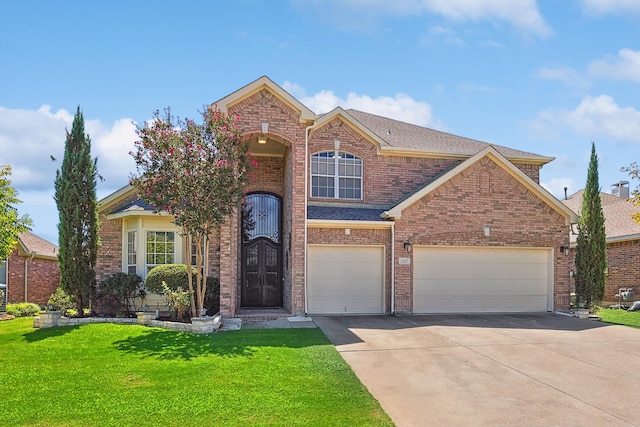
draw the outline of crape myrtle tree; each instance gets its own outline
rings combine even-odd
[[[606,269],[607,264],[606,257],[606,240],[603,211],[601,202],[598,172],[598,160],[594,143],[592,143],[592,150],[585,189],[583,195],[583,202],[578,223],[578,231],[575,264],[575,281],[577,304],[584,304],[584,308],[590,308],[592,302],[600,301],[604,297]]]
[[[201,124],[189,119],[181,120],[173,117],[167,108],[163,117],[156,111],[153,119],[144,127],[137,130],[139,139],[135,144],[136,150],[130,153],[136,162],[137,174],[132,176],[130,182],[138,191],[143,200],[170,214],[186,239],[184,258],[189,265],[191,245],[196,247],[196,269],[187,267],[189,290],[192,294],[191,303],[191,314],[194,318],[202,313],[207,283],[203,274],[204,256],[208,251],[209,236],[224,223],[241,203],[249,178],[248,143],[243,140],[239,126],[239,117],[226,115],[214,105],[202,112],[203,120]]]
[[[11,185],[11,166],[7,165],[0,165],[0,262],[7,259],[15,247],[18,242],[19,233],[24,232],[29,230],[32,223],[28,215],[20,216],[15,205],[22,203],[17,197],[18,193]]]
[[[632,162],[629,166],[621,168],[621,171],[629,173],[632,179],[640,180],[640,165],[636,162]],[[634,205],[640,207],[640,184],[638,184],[631,194],[631,200]],[[638,223],[640,223],[640,210],[639,212],[632,214],[632,218]]]
[[[58,259],[60,270],[60,287],[69,295],[73,295],[76,299],[77,316],[83,316],[83,309],[89,305],[95,297],[96,279],[95,268],[99,243],[98,230],[98,217],[96,193],[97,159],[91,158],[91,141],[84,131],[84,118],[78,106],[71,130],[66,133],[65,151],[61,169],[56,172],[55,187],[55,199],[59,213],[59,250]]]

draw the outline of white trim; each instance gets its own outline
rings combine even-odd
[[[300,117],[300,122],[310,121],[314,121],[316,116],[314,112],[304,105],[298,100],[266,76],[263,76],[235,91],[214,103],[223,112],[228,113],[228,108],[248,98],[263,89],[266,89],[294,110],[298,110]]]
[[[155,217],[164,216],[172,216],[168,212],[164,211],[155,212],[155,211],[144,210],[130,209],[132,210],[127,210],[107,215],[107,219],[110,220],[122,218],[132,217],[151,216],[157,216]]]
[[[307,228],[354,228],[375,229],[390,228],[394,226],[394,221],[369,221],[347,220],[341,220],[307,219]]]

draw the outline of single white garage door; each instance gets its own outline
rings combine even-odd
[[[545,249],[442,247],[414,247],[414,313],[511,312],[545,311],[552,306],[552,281],[551,250]]]
[[[308,310],[310,314],[384,314],[384,248],[371,246],[332,246],[310,245],[308,252],[308,280],[307,284],[308,300]]]

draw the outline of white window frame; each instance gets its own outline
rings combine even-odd
[[[132,230],[127,232],[127,249],[126,253],[127,261],[127,273],[137,274],[137,258],[138,253],[137,249],[138,247],[137,234],[137,230]]]
[[[324,198],[344,200],[363,200],[363,171],[364,167],[362,158],[354,154],[345,151],[333,150],[325,150],[327,151],[317,152],[312,154],[310,163],[311,167],[310,173],[311,179],[311,197],[316,198]],[[333,184],[332,190],[334,195],[318,195],[320,189],[329,189],[329,185],[321,187],[318,185],[314,185],[314,178],[332,180]],[[346,197],[343,192],[350,191],[358,191],[355,187],[351,188],[347,188],[340,184],[345,180],[354,180],[359,182],[359,197]],[[354,171],[350,174],[346,174],[349,169]],[[320,171],[326,165],[326,170]],[[333,162],[328,161],[331,158]]]
[[[145,239],[145,259],[144,257],[145,265],[145,273],[147,274],[155,267],[159,265],[170,264],[176,263],[176,237],[177,233],[175,231],[157,230],[146,230],[144,235]],[[150,233],[165,233],[165,237],[170,232],[173,236],[172,244],[173,248],[173,252],[164,251],[166,252],[148,252],[148,237]],[[150,254],[157,255],[171,256],[171,260],[170,262],[165,259],[165,262],[161,263],[148,263]]]

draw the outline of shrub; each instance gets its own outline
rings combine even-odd
[[[131,306],[136,312],[135,301],[139,297],[142,301],[146,296],[146,292],[144,288],[139,285],[142,283],[142,278],[136,274],[119,272],[112,275],[99,283],[96,296],[98,311],[103,314],[116,315],[120,314],[129,315],[132,313]]]
[[[145,287],[147,291],[159,294],[164,294],[163,283],[164,282],[170,290],[177,290],[178,288],[187,289],[188,287],[188,276],[185,264],[165,264],[154,267],[147,275],[145,282]]]
[[[175,290],[170,289],[165,282],[162,283],[163,289],[163,293],[167,302],[174,312],[172,316],[175,320],[184,321],[189,319],[189,314],[191,303],[192,292],[184,291],[180,286]]]
[[[7,313],[16,317],[24,317],[38,315],[40,311],[39,306],[33,303],[23,302],[24,303],[7,304],[6,309]]]
[[[67,295],[62,288],[58,287],[55,293],[51,295],[48,301],[48,305],[52,310],[61,311],[65,314],[70,310],[74,309],[76,305],[75,301],[75,297]]]

